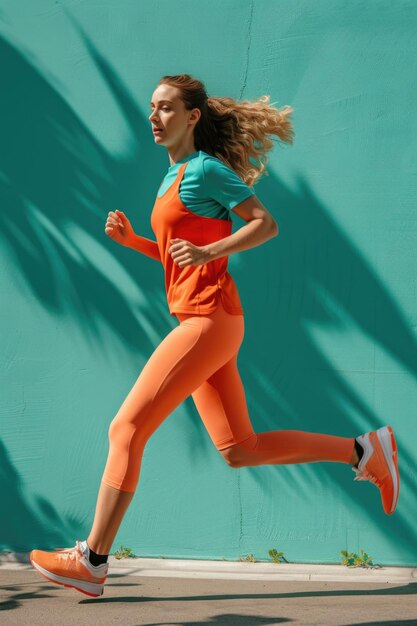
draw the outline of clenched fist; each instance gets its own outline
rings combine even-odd
[[[129,243],[133,238],[135,234],[130,222],[123,212],[116,209],[116,212],[110,211],[108,215],[105,228],[105,233],[112,239],[118,243],[125,246],[129,245]]]
[[[186,240],[178,238],[170,239],[171,245],[168,250],[174,262],[180,267],[192,265],[202,265],[210,260],[210,256],[207,247],[201,246],[197,246]]]

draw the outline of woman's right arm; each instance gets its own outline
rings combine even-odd
[[[157,242],[138,235],[134,231],[129,220],[124,213],[116,209],[116,212],[109,212],[106,224],[105,231],[108,236],[118,243],[126,247],[129,247],[150,257],[161,262],[161,259]]]
[[[160,252],[158,247],[157,242],[141,236],[134,234],[126,245],[131,248],[148,256],[156,260],[161,262]]]

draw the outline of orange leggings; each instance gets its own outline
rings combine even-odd
[[[170,413],[191,395],[202,420],[215,446],[219,450],[232,446],[233,466],[271,464],[303,463],[325,461],[350,463],[356,439],[294,430],[279,430],[255,433],[249,417],[244,390],[237,366],[238,352],[244,336],[244,315],[230,315],[223,307],[220,298],[217,310],[210,315],[176,314],[180,323],[164,338],[151,355],[109,427],[109,452],[102,479],[104,483],[123,491],[134,492],[138,483],[143,452],[148,439]]]

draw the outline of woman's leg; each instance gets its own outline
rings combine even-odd
[[[139,479],[142,457],[146,443],[165,418],[235,353],[242,338],[242,322],[235,318],[222,322],[222,307],[209,316],[177,315],[181,323],[168,334],[152,354],[109,427],[109,452],[100,487],[93,525],[87,541],[92,550],[100,554],[108,554],[125,513],[133,496]]]
[[[358,460],[354,446],[355,438],[308,432],[297,430],[277,430],[255,433],[249,417],[244,389],[237,365],[238,354],[237,353],[226,363],[198,388],[193,392],[192,396],[197,409],[214,444],[232,467],[252,466],[266,464],[293,464],[326,461],[350,464]]]
[[[297,430],[277,430],[255,433],[247,440],[236,445],[221,450],[222,454],[229,464],[234,467],[253,466],[265,464],[296,464],[318,462],[336,462],[348,464],[352,464],[355,438],[308,432]]]
[[[93,525],[87,540],[88,546],[96,553],[102,555],[108,555],[125,513],[135,493],[125,492],[107,485],[102,481],[100,485]]]

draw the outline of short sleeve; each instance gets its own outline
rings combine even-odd
[[[256,193],[230,168],[219,159],[205,158],[202,163],[204,186],[207,197],[214,199],[221,205],[230,211],[241,202]]]

